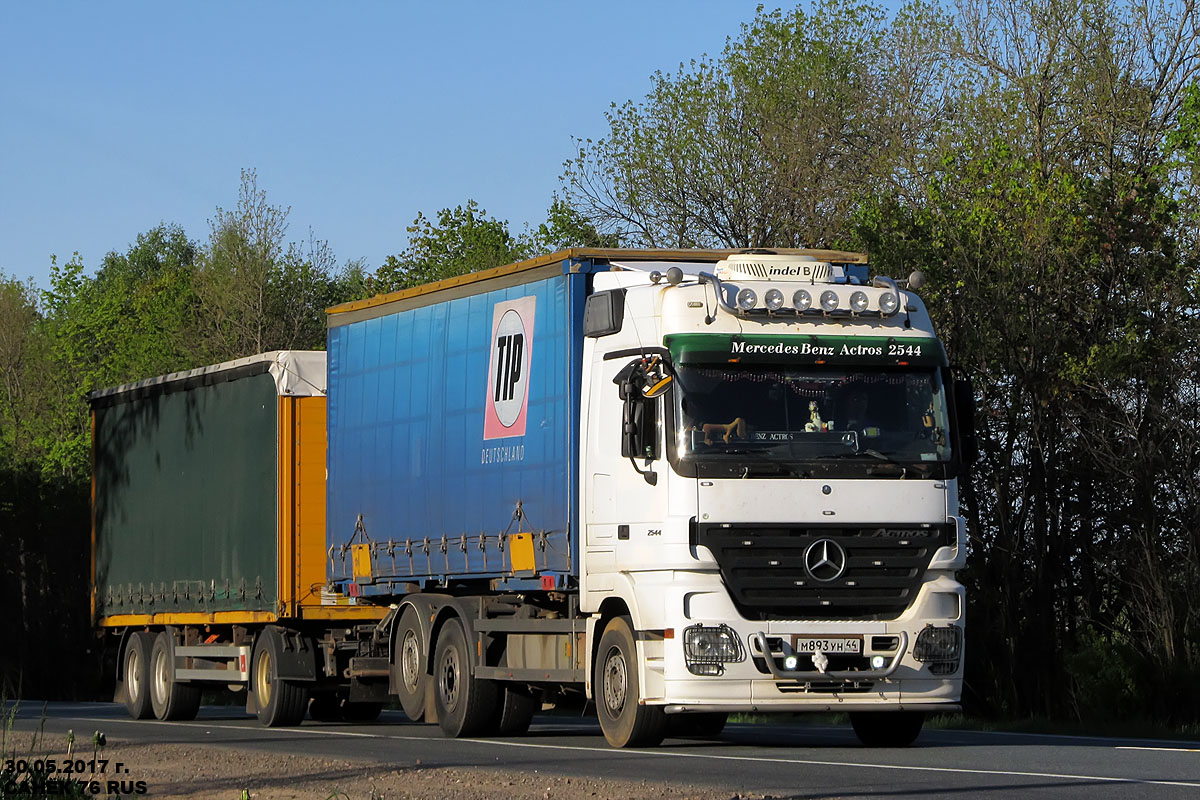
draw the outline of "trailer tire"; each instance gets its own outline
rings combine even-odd
[[[862,744],[869,747],[907,747],[915,741],[921,732],[926,715],[922,712],[904,711],[902,712],[850,712],[850,718],[853,729]]]
[[[728,714],[721,712],[702,712],[673,715],[668,717],[668,735],[684,738],[714,738],[720,735],[727,722]]]
[[[642,694],[638,679],[636,644],[630,619],[624,615],[609,620],[600,640],[594,667],[593,692],[601,727],[607,741],[613,747],[655,746],[663,741],[666,731],[666,716],[661,706],[641,705]]]
[[[407,605],[401,615],[396,628],[394,657],[395,683],[401,706],[406,716],[413,722],[421,722],[425,715],[425,700],[429,677],[425,670],[427,647],[423,639],[418,613],[413,606]]]
[[[149,693],[154,714],[157,719],[166,721],[191,720],[195,718],[199,709],[201,698],[201,687],[175,681],[174,646],[174,639],[170,631],[162,631],[156,637],[151,651]]]
[[[261,723],[268,727],[281,727],[298,725],[304,717],[308,702],[308,692],[302,684],[278,678],[278,668],[280,657],[280,636],[264,632],[257,637],[252,662],[252,674],[251,678],[257,705],[257,716]]]
[[[434,697],[439,724],[446,736],[453,738],[472,736],[486,731],[495,714],[499,699],[498,685],[493,681],[476,678],[471,675],[471,659],[464,629],[460,621],[452,618],[442,627],[438,637],[434,665]]]
[[[126,642],[122,660],[122,673],[125,695],[124,704],[130,717],[137,720],[148,719],[153,716],[153,708],[151,704],[150,673],[151,650],[154,642],[154,634],[143,631],[132,633]]]
[[[493,722],[493,727],[500,736],[517,736],[528,732],[534,713],[541,708],[540,694],[524,686],[507,685],[502,687]]]

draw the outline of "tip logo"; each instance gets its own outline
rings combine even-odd
[[[485,406],[484,440],[525,435],[528,392],[536,298],[530,295],[520,299],[498,303],[494,306],[489,364],[488,394]]]

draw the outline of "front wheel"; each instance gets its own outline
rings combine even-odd
[[[200,705],[201,689],[197,686],[179,682],[175,679],[174,648],[174,639],[168,630],[159,633],[154,642],[151,652],[150,696],[155,717],[161,720],[190,720],[196,717]]]
[[[281,651],[280,636],[264,632],[258,636],[255,646],[252,664],[252,683],[258,710],[257,715],[261,723],[269,727],[292,726],[301,723],[306,711],[308,702],[308,692],[300,685],[291,681],[280,679],[278,672]]]
[[[607,741],[613,747],[653,746],[661,743],[666,731],[666,716],[661,707],[641,705],[642,696],[638,678],[638,667],[633,629],[629,617],[616,617],[609,621],[601,638],[594,669],[593,692],[601,727]]]
[[[861,743],[869,747],[906,747],[912,744],[920,734],[925,718],[925,713],[906,711],[902,712],[850,712],[851,724]]]

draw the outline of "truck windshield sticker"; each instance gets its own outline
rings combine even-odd
[[[529,374],[531,361],[536,300],[536,296],[527,296],[519,299],[497,303],[494,307],[485,411],[484,440],[523,436],[526,432]]]
[[[804,365],[945,366],[947,362],[943,347],[937,339],[925,337],[880,337],[801,335],[768,335],[677,334],[665,336],[665,342],[676,364],[720,363],[791,364]]]

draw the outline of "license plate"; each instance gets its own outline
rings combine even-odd
[[[803,636],[792,636],[792,648],[795,653],[805,654],[820,651],[826,654],[862,654],[862,636],[847,635]]]

